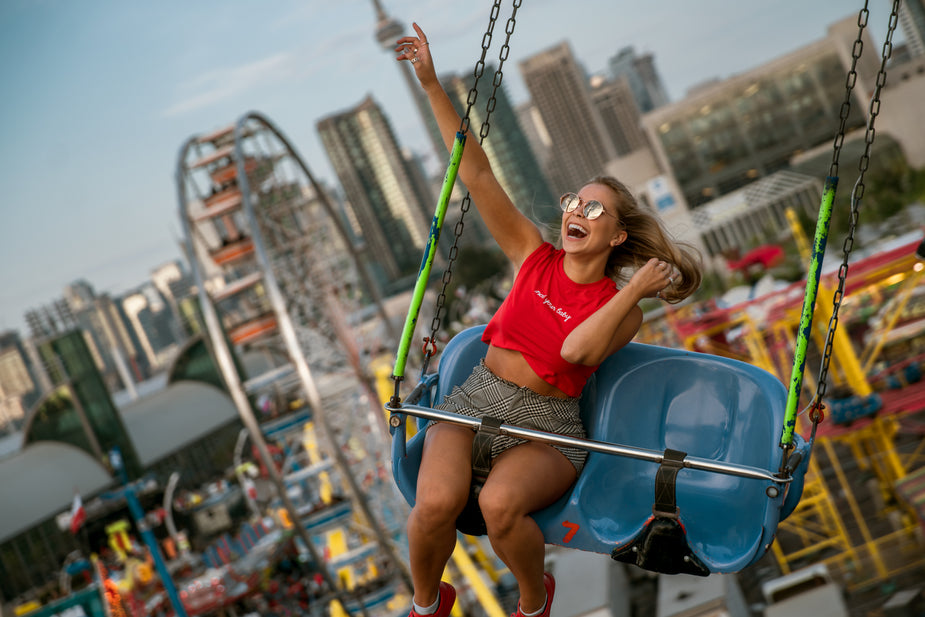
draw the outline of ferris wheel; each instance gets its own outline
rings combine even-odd
[[[411,588],[398,527],[408,509],[396,491],[387,468],[388,433],[368,365],[369,354],[389,346],[395,335],[375,284],[364,268],[358,242],[348,223],[283,134],[265,116],[252,111],[227,128],[188,138],[179,152],[176,181],[187,255],[196,281],[208,341],[230,394],[299,537],[315,563],[321,563],[321,552],[314,546],[329,537],[332,525],[340,525],[335,559],[324,572],[332,589],[339,587],[329,570],[353,565],[354,576],[347,578],[346,608],[355,607],[365,614],[390,598],[389,589]],[[274,442],[278,456],[275,461],[265,441]],[[362,597],[363,589],[375,589],[374,596]],[[330,546],[322,552],[331,558]]]

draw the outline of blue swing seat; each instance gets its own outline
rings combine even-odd
[[[655,481],[659,465],[651,461],[592,451],[574,487],[557,502],[533,515],[549,544],[602,553],[660,572],[701,574],[738,571],[760,559],[772,544],[778,523],[791,513],[799,501],[809,457],[807,443],[796,433],[794,446],[800,461],[789,484],[682,467],[674,480],[676,515],[672,524],[687,546],[674,558],[654,540],[653,559],[645,564],[632,556],[653,523],[663,523],[653,512]],[[582,418],[590,440],[663,452],[669,449],[711,461],[749,466],[777,474],[784,454],[779,444],[787,393],[780,381],[769,373],[745,363],[722,357],[631,342],[603,363],[586,385],[581,398]],[[483,325],[464,330],[450,341],[441,357],[437,373],[426,376],[420,407],[435,406],[457,385],[463,382],[488,349],[481,339]],[[395,482],[409,504],[413,506],[425,430],[421,430],[406,442],[405,421],[393,430],[392,460]]]

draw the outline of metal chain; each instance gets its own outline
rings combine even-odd
[[[485,61],[491,42],[495,25],[500,12],[501,0],[494,0],[490,15],[489,23],[483,36],[482,40],[480,57],[475,66],[473,71],[474,79],[473,85],[468,94],[466,112],[461,120],[459,132],[464,133],[468,133],[472,109],[477,101],[478,93],[478,85],[480,80],[484,73]]]
[[[833,157],[829,172],[830,177],[838,177],[838,162],[842,146],[844,142],[847,123],[850,114],[852,93],[857,77],[857,65],[863,51],[863,33],[867,25],[869,16],[868,0],[864,4],[858,15],[858,34],[852,48],[852,62],[846,78],[845,91],[845,97],[840,109],[840,124],[833,143],[834,150]]]
[[[461,202],[460,215],[454,229],[454,242],[448,254],[448,262],[443,274],[441,291],[438,295],[431,327],[430,337],[424,339],[425,358],[422,373],[426,371],[429,360],[435,351],[436,337],[441,325],[441,317],[446,301],[446,292],[452,279],[453,268],[459,251],[459,244],[464,228],[464,219],[471,206],[471,197],[468,191]],[[493,85],[486,107],[486,115],[480,129],[479,138],[480,145],[487,138],[490,128],[490,119],[497,102],[496,96],[503,79],[503,66],[509,55],[510,48],[509,43],[516,24],[516,14],[523,0],[514,0],[512,13],[507,21],[505,30],[506,36],[499,54],[499,64],[494,74]],[[490,22],[482,41],[482,52],[474,71],[474,83],[468,94],[466,112],[461,122],[460,132],[468,131],[472,109],[478,96],[478,83],[484,72],[486,55],[491,43],[491,38],[500,9],[501,0],[495,0],[491,13]]]
[[[881,63],[876,80],[876,86],[870,102],[864,152],[859,161],[859,175],[852,191],[848,232],[843,245],[843,259],[838,272],[838,286],[833,296],[833,310],[828,327],[817,384],[817,390],[814,400],[814,405],[818,406],[826,394],[828,369],[833,349],[835,332],[838,324],[838,315],[844,294],[849,266],[849,260],[854,244],[854,238],[862,199],[865,187],[864,176],[869,166],[871,151],[875,136],[874,124],[880,110],[880,94],[886,82],[886,67],[892,52],[892,38],[897,25],[900,0],[893,0],[887,35],[882,48]],[[863,45],[858,45],[863,29],[862,25],[855,47],[858,48]],[[866,24],[866,4],[861,12]],[[844,140],[844,116],[842,122],[841,139]],[[837,172],[837,148],[833,167]],[[852,66],[853,72],[857,60],[856,56]],[[817,419],[812,418],[815,427]]]

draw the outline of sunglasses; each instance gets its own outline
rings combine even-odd
[[[560,206],[563,211],[569,213],[573,212],[580,207],[582,207],[581,214],[588,220],[594,220],[598,218],[603,214],[607,214],[616,218],[616,216],[607,212],[601,202],[594,200],[583,202],[581,198],[575,193],[570,192],[563,195],[560,199]]]

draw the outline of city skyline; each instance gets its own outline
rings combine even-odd
[[[186,137],[226,125],[252,109],[266,113],[288,135],[309,166],[327,183],[337,182],[314,125],[319,118],[357,105],[366,95],[377,97],[394,127],[401,146],[431,159],[429,142],[393,59],[375,40],[376,18],[372,1],[281,3],[271,15],[255,15],[245,3],[187,7],[174,2],[142,7],[103,2],[82,6],[14,0],[0,7],[0,47],[5,57],[20,59],[0,67],[8,93],[2,107],[11,114],[0,143],[0,176],[7,191],[2,205],[0,303],[0,329],[24,330],[24,312],[60,297],[65,285],[85,278],[99,291],[119,295],[141,285],[160,264],[180,258],[180,230],[174,173],[178,151]],[[665,2],[639,16],[597,0],[582,0],[564,12],[551,0],[526,4],[519,10],[504,82],[515,104],[527,99],[517,63],[566,39],[587,71],[601,74],[612,56],[628,45],[653,56],[673,101],[682,98],[686,89],[707,79],[744,71],[823,36],[828,25],[858,11],[833,0],[806,6],[794,0],[775,6],[714,0],[695,9],[680,0]],[[490,4],[460,7],[438,2],[383,1],[385,13],[409,27],[414,18],[430,36],[440,73],[469,73],[477,58]],[[890,6],[884,0],[871,6],[870,28],[878,45]],[[498,28],[489,58],[496,57],[504,30]]]

